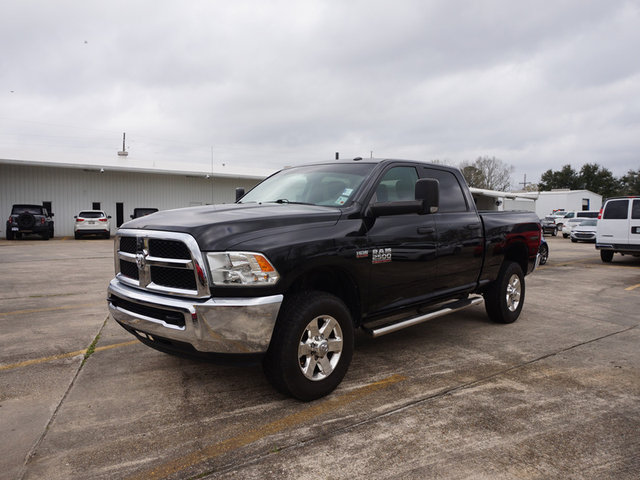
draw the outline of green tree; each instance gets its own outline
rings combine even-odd
[[[548,170],[542,174],[539,186],[540,191],[549,191],[553,189],[572,189],[570,190],[580,189],[580,181],[579,174],[568,164],[563,166],[561,170],[558,171]]]
[[[588,190],[599,194],[605,197],[611,197],[619,194],[620,190],[620,181],[614,177],[611,171],[596,164],[592,164],[586,163],[582,168],[580,172],[580,188]]]
[[[629,170],[625,176],[621,177],[620,182],[620,187],[619,194],[624,195],[640,195],[640,169],[636,170]]]
[[[507,191],[511,185],[511,177],[514,167],[494,157],[478,157],[475,162],[471,163],[467,162],[462,162],[459,167],[465,179],[470,187],[501,191]]]

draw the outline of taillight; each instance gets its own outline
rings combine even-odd
[[[597,219],[599,220],[602,219],[603,209],[604,208],[601,208],[598,215]]]
[[[76,222],[82,222],[85,220],[82,218],[78,218],[77,217]]]
[[[100,218],[99,221],[102,222],[107,222],[107,219],[105,218]]]
[[[45,219],[43,216],[40,220],[41,225],[42,224],[45,224]]]
[[[13,223],[13,217],[10,216],[8,220],[8,223],[11,224]]]

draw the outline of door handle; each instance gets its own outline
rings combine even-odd
[[[436,232],[434,227],[418,227],[416,231],[420,234],[428,234]]]
[[[472,223],[474,224],[470,224],[466,225],[466,228],[470,230],[480,229],[481,225],[480,223]]]

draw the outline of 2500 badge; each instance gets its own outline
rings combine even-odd
[[[385,248],[383,249],[373,249],[372,254],[372,263],[374,264],[392,262],[392,248]]]

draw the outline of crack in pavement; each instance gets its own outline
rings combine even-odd
[[[46,425],[42,433],[27,454],[25,460],[18,477],[19,480],[23,480],[27,472],[28,465],[40,446],[44,440],[52,424],[70,392],[86,362],[86,358],[85,357],[78,367],[68,386]],[[98,332],[90,344],[91,345],[96,343],[107,323],[109,318],[108,315],[105,319]],[[87,346],[87,351],[90,349]]]

